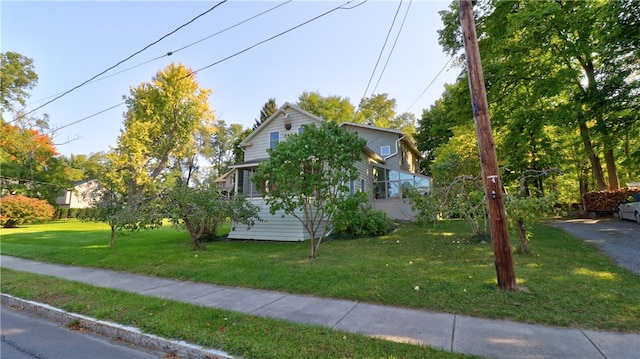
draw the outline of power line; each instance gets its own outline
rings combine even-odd
[[[344,6],[354,1],[353,0],[349,0],[342,5],[334,8],[313,18],[282,32],[267,39],[261,41],[244,49],[211,64],[197,70],[193,71],[189,74],[181,79],[184,79],[197,73],[221,63],[243,53],[260,45],[283,35],[320,18],[336,10],[351,10],[365,3],[366,1],[354,6],[345,9]],[[70,123],[56,129],[57,130],[71,126],[120,106],[126,102],[122,102],[118,104],[110,107],[76,121]]]
[[[387,43],[392,30],[399,12],[402,4],[402,0],[401,0],[396,11],[391,25],[387,33],[384,43],[377,60],[366,88],[362,97],[361,101],[365,98],[369,88],[372,80],[374,76]],[[358,111],[356,111],[357,115]]]
[[[337,10],[350,10],[358,6],[354,6],[350,8],[344,8],[344,6],[354,1],[350,0],[345,3],[315,17],[297,25],[271,37],[261,41],[255,44],[233,54],[213,63],[194,71],[186,76],[190,76],[194,74],[204,70],[221,63],[234,57],[250,50],[262,44],[272,40],[303,26],[318,19],[327,15]]]
[[[374,94],[380,82],[388,64],[392,54],[394,50],[401,33],[411,6],[413,0],[410,0],[409,4],[407,8],[402,22],[399,30],[396,36],[395,40],[387,58],[387,59],[378,79],[377,83],[372,91]]]
[[[93,80],[89,80],[86,84],[94,83],[117,75],[131,70],[162,58],[170,56],[180,51],[213,37],[232,29],[254,19],[272,11],[291,2],[292,0],[289,0],[270,8],[244,20],[235,24],[187,45],[180,48],[166,53],[162,55],[122,70]],[[51,98],[64,93],[63,92],[35,101],[33,101],[37,102]],[[361,6],[359,4],[353,7]]]
[[[445,64],[436,75],[422,92],[416,99],[407,109],[405,112],[408,112],[426,92],[435,81],[442,73],[445,69],[451,62],[455,56],[454,54]]]
[[[212,11],[227,1],[228,0],[223,0],[199,15],[165,35],[124,59],[96,75],[71,89],[66,91],[47,102],[24,114],[10,122],[9,123],[13,122],[20,118],[24,117],[70,93],[71,92],[85,85],[91,81],[102,75],[142,52],[183,28],[184,27],[190,24],[199,18]]]

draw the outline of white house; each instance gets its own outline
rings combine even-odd
[[[421,154],[412,142],[400,131],[353,123],[340,124],[349,132],[355,132],[367,142],[361,153],[361,159],[356,165],[360,174],[358,179],[349,183],[350,193],[367,192],[372,208],[386,212],[394,220],[412,220],[416,215],[411,209],[408,199],[403,198],[402,189],[408,186],[427,192],[431,189],[431,178],[417,174]],[[268,158],[267,148],[274,148],[279,141],[284,141],[289,136],[300,133],[303,124],[321,124],[324,120],[292,104],[286,103],[239,144],[245,153],[245,161],[231,166],[233,173],[225,174],[234,178],[235,192],[241,193],[253,203],[261,208],[259,215],[263,220],[249,229],[242,225],[234,225],[229,235],[231,239],[244,239],[290,241],[297,241],[308,239],[308,235],[299,220],[283,212],[271,215],[260,191],[250,179],[255,173],[261,161]],[[331,150],[331,144],[327,144],[327,150]]]
[[[98,190],[99,184],[97,180],[83,180],[85,181],[74,182],[73,188],[65,189],[60,196],[56,198],[56,204],[61,208],[86,208],[91,206],[91,194]]]

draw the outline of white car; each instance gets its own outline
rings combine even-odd
[[[618,215],[620,219],[631,219],[636,221],[636,223],[640,224],[640,194],[632,194],[625,202],[621,203],[618,207]]]

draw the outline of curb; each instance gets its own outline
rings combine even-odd
[[[233,359],[234,357],[222,351],[212,349],[208,349],[181,341],[175,341],[148,334],[142,333],[138,328],[126,326],[64,311],[46,304],[25,300],[1,293],[1,304],[7,307],[20,308],[20,310],[64,325],[76,324],[92,333],[101,335],[117,341],[123,342],[136,347],[175,356],[181,359]]]

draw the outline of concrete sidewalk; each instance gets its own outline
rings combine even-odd
[[[275,318],[300,323],[319,325],[354,333],[359,333],[389,340],[426,345],[444,350],[493,358],[566,358],[587,359],[618,358],[623,359],[640,358],[640,333],[627,334],[549,327],[505,321],[483,319],[465,316],[369,304],[344,300],[329,299],[260,290],[246,289],[180,281],[91,268],[66,266],[26,260],[8,256],[0,256],[0,266],[15,270],[52,276],[84,283],[209,307],[230,310],[258,316]]]

